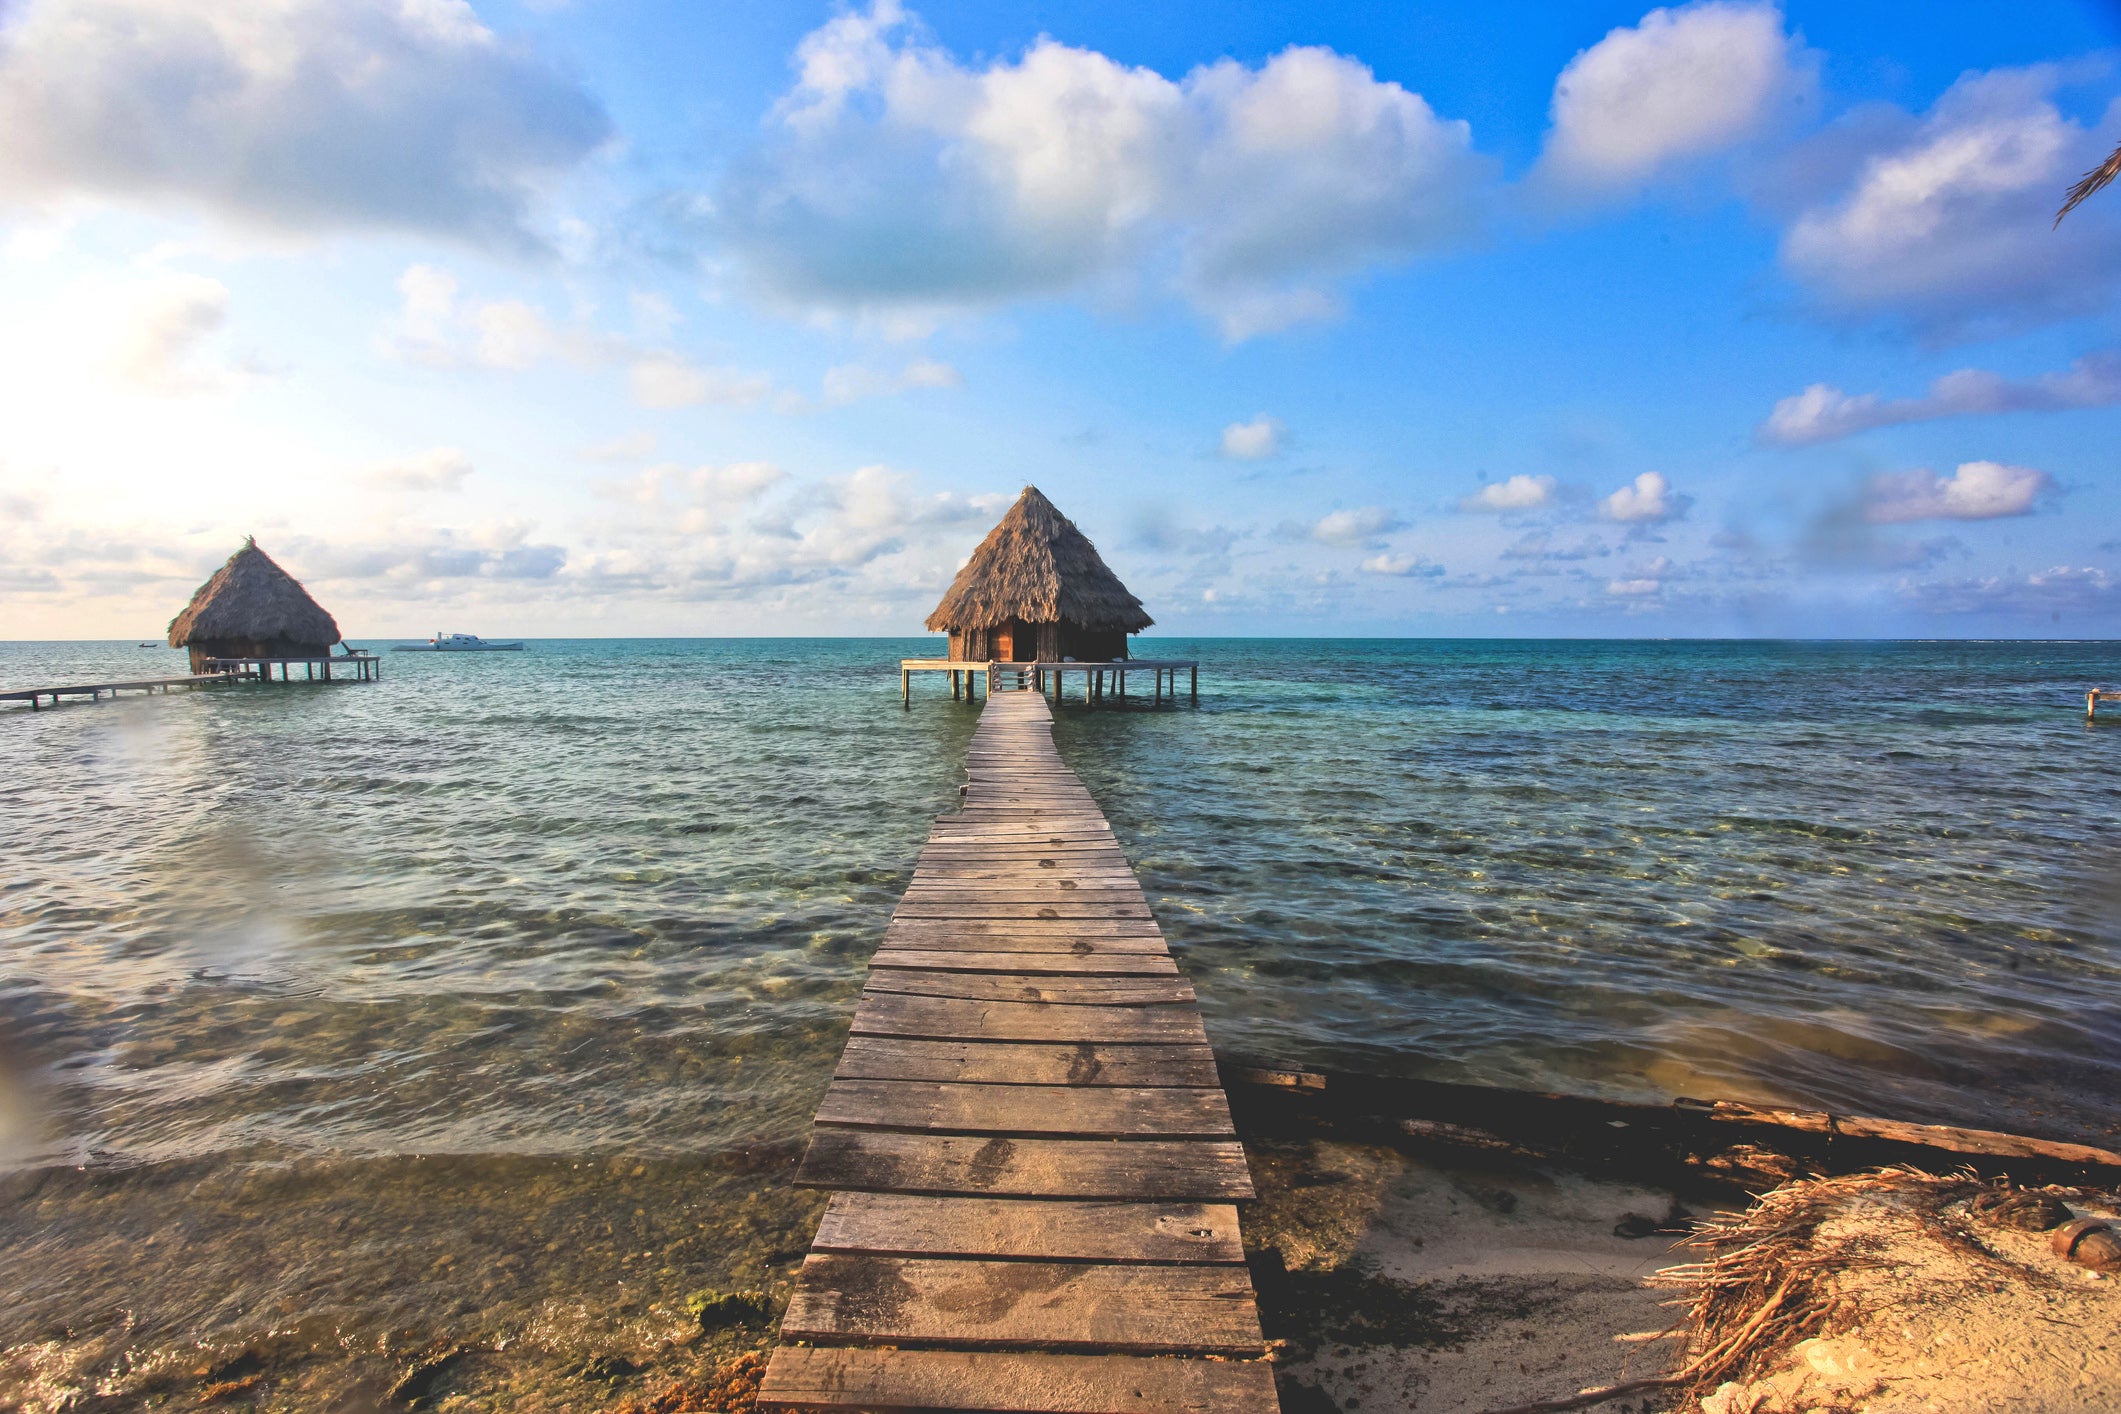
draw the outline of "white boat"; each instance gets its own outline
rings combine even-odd
[[[438,631],[434,638],[424,643],[396,645],[392,651],[475,652],[522,651],[522,642],[491,643],[475,635],[459,633],[443,633]]]

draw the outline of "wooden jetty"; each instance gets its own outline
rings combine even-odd
[[[1044,693],[1050,685],[1055,702],[1063,697],[1063,676],[1069,673],[1082,673],[1085,705],[1111,699],[1122,701],[1127,699],[1127,674],[1147,672],[1154,676],[1151,706],[1178,703],[1178,674],[1188,673],[1190,702],[1199,704],[1198,660],[1169,659],[1120,659],[1100,661],[1046,660],[972,662],[947,659],[902,659],[901,664],[902,701],[910,706],[912,675],[917,672],[949,672],[953,699],[974,697],[976,680],[982,679],[989,698],[999,691],[1033,690]]]
[[[46,698],[55,707],[63,697],[85,697],[93,701],[107,694],[114,698],[122,691],[166,692],[175,687],[188,688],[249,681],[272,682],[274,668],[278,667],[281,682],[309,681],[336,682],[372,681],[380,679],[380,660],[366,651],[350,655],[277,658],[206,658],[204,672],[169,677],[111,682],[70,684],[0,691],[0,701],[28,702],[33,710],[41,710]],[[296,680],[291,669],[299,665],[305,667],[305,678]]]
[[[2121,688],[2109,688],[2089,689],[2086,700],[2087,720],[2095,720],[2098,703],[2102,700],[2121,702]]]
[[[1107,820],[1052,745],[1050,707],[1038,691],[994,692],[972,742],[963,812],[940,817],[884,938],[796,1183],[835,1191],[800,1275],[758,1397],[760,1409],[1011,1411],[1015,1414],[1165,1414],[1278,1410],[1234,1205],[1254,1192],[1190,985],[1181,977]]]
[[[278,669],[280,682],[294,682],[292,671],[297,665],[304,669],[304,681],[368,681],[380,679],[382,660],[372,652],[363,650],[340,656],[328,654],[260,657],[208,656],[203,660],[208,671],[220,671],[265,682],[273,681],[274,668]],[[351,677],[343,670],[353,669]],[[341,671],[334,677],[334,668]]]
[[[166,692],[175,687],[194,687],[239,681],[237,673],[219,671],[161,678],[115,682],[73,684],[0,691],[0,701],[27,701],[33,710],[39,710],[47,697],[55,707],[62,697],[86,697],[94,701],[107,694],[115,698],[120,691]]]

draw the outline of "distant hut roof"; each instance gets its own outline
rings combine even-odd
[[[1068,621],[1091,629],[1138,631],[1154,623],[1139,601],[1106,565],[1089,539],[1035,487],[1029,486],[971,556],[926,624],[931,632],[991,627],[1014,619],[1035,623]]]
[[[336,622],[294,579],[250,539],[196,591],[188,607],[171,622],[167,640],[172,647],[227,639],[282,640],[298,644],[331,645],[342,638]]]

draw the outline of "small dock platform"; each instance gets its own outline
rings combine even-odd
[[[919,672],[949,672],[953,699],[975,695],[975,682],[983,680],[989,698],[1000,692],[1030,689],[1044,694],[1050,686],[1054,702],[1064,695],[1064,675],[1082,673],[1082,701],[1087,705],[1109,700],[1126,701],[1128,673],[1152,675],[1154,683],[1149,706],[1177,705],[1179,674],[1187,673],[1190,703],[1199,704],[1199,665],[1197,660],[1159,659],[987,661],[940,659],[905,659],[901,661],[902,701],[910,706],[912,675]]]
[[[364,650],[352,654],[278,657],[209,657],[204,663],[208,669],[266,682],[272,681],[275,667],[282,682],[296,681],[291,670],[298,665],[304,668],[303,681],[341,682],[380,680],[382,660],[374,653]]]
[[[2088,720],[2095,720],[2098,704],[2102,701],[2121,703],[2121,688],[2113,687],[2092,689],[2088,691],[2086,701],[2086,714]]]
[[[1191,987],[1180,974],[1107,820],[1052,744],[1050,706],[1038,691],[1002,690],[990,696],[972,742],[963,811],[939,818],[873,963],[797,1184],[835,1191],[803,1267],[758,1397],[760,1409],[1013,1411],[1017,1414],[1262,1414],[1279,1409],[1233,1204],[1254,1193]]]
[[[232,672],[211,672],[171,677],[115,682],[73,684],[0,691],[0,701],[28,702],[32,710],[40,710],[47,698],[54,707],[62,697],[85,697],[94,701],[107,694],[114,698],[122,691],[165,692],[177,687],[191,688],[240,681],[239,675]]]

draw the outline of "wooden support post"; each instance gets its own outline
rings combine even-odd
[[[1162,704],[1164,670],[1158,667],[1155,671],[1155,685],[1153,705],[1160,708]]]
[[[911,676],[910,671],[902,669],[902,703],[910,709],[910,682]]]
[[[1191,668],[1191,695],[1192,705],[1198,706],[1198,666],[1196,662]]]

